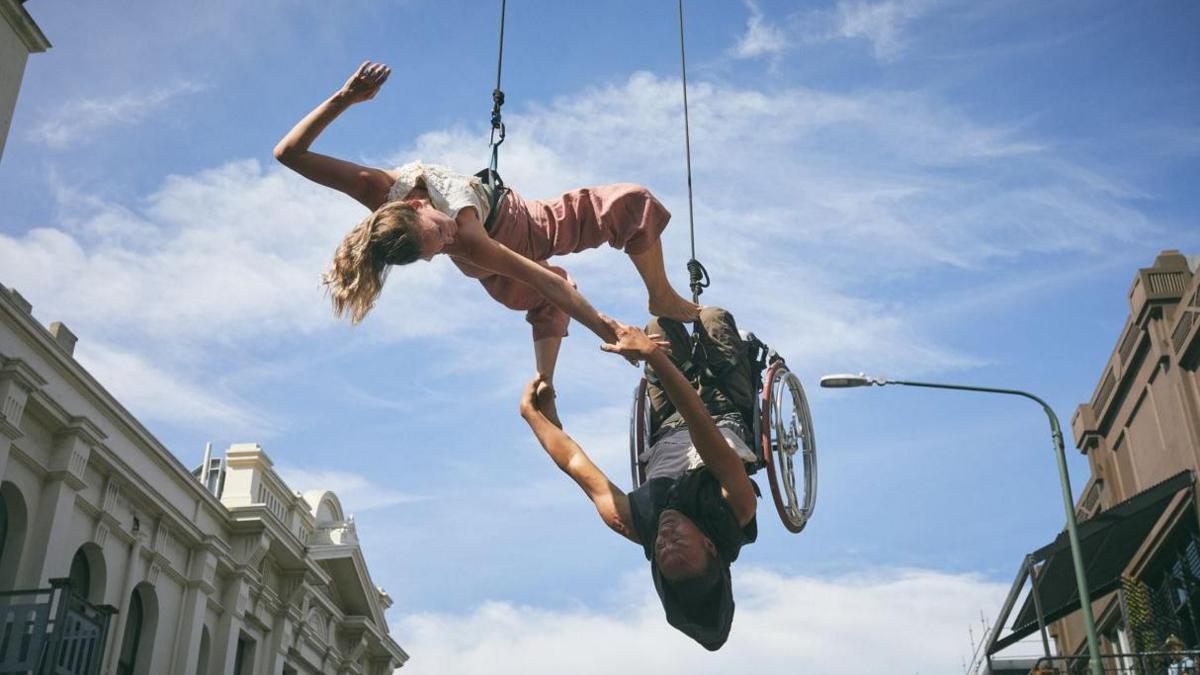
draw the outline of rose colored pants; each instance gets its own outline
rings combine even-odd
[[[667,224],[670,214],[648,190],[638,185],[624,183],[576,189],[552,200],[526,200],[511,190],[500,203],[490,236],[520,255],[542,264],[571,282],[566,270],[544,263],[548,258],[597,247],[604,243],[630,254],[641,253],[654,244]],[[512,309],[526,311],[527,320],[532,326],[534,340],[566,336],[569,317],[534,289],[520,282],[456,260],[455,264],[468,276],[478,279],[493,298]]]

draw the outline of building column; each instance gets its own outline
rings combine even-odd
[[[199,652],[207,607],[207,597],[215,592],[214,582],[217,559],[215,550],[206,544],[194,549],[189,572],[189,579],[185,588],[182,606],[177,626],[171,672],[183,674],[193,672],[200,657]]]
[[[30,392],[46,384],[46,381],[19,359],[0,359],[0,478],[5,477],[12,443],[23,436],[20,426],[24,411]]]
[[[282,606],[278,609],[266,649],[269,660],[265,661],[263,672],[269,675],[282,675],[289,649],[289,645],[293,643],[294,633],[294,622],[290,619],[287,606]]]
[[[84,477],[92,448],[105,435],[86,418],[76,417],[56,435],[51,452],[46,483],[34,513],[36,518],[30,525],[26,548],[30,553],[29,564],[20,582],[30,589],[48,584],[48,578],[67,576],[73,553],[71,549],[81,542],[71,538],[71,520],[74,515],[75,494],[85,486]]]
[[[239,574],[232,578],[224,595],[222,603],[225,609],[213,638],[210,666],[217,673],[222,675],[232,673],[234,669],[238,640],[243,627],[243,617],[249,601],[249,587],[246,579]]]
[[[133,590],[142,577],[139,571],[141,564],[141,551],[143,544],[144,533],[139,531],[132,534],[124,582],[121,587],[121,594],[118,606],[118,613],[114,615],[110,627],[110,632],[107,640],[104,673],[110,675],[116,673],[118,662],[121,642],[125,631],[126,621],[131,603]]]

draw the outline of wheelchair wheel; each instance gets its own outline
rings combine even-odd
[[[817,470],[815,440],[808,403],[799,379],[781,360],[770,366],[764,379],[760,424],[762,449],[774,502],[782,522],[789,531],[797,534],[804,528],[814,509],[817,489]]]
[[[643,377],[635,388],[630,418],[630,452],[631,474],[633,489],[637,489],[644,481],[644,466],[640,463],[639,458],[649,445],[650,423],[650,408],[648,398],[646,381]]]

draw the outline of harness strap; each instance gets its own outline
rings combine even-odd
[[[490,234],[498,214],[498,208],[504,196],[509,190],[494,167],[488,167],[474,174],[482,183],[490,188],[489,212],[483,224],[484,230]]]
[[[747,408],[737,404],[728,387],[728,374],[733,368],[733,364],[722,362],[715,365],[709,358],[701,336],[705,333],[702,323],[698,320],[693,323],[692,352],[685,375],[697,386],[706,382],[716,387],[743,416],[743,428],[749,447],[758,455],[758,439],[753,438],[753,407]],[[743,341],[750,367],[749,375],[753,389],[753,396],[758,396],[763,371],[768,364],[780,359],[778,355],[753,334],[749,333]]]

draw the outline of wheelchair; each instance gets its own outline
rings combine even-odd
[[[808,402],[799,378],[789,370],[783,358],[752,334],[741,331],[751,366],[751,379],[757,383],[752,409],[741,411],[747,423],[747,445],[755,452],[756,462],[744,464],[748,474],[752,475],[765,467],[773,500],[780,519],[787,530],[796,534],[803,530],[814,510],[817,490],[817,463],[814,431]],[[633,488],[639,487],[645,480],[646,463],[640,459],[649,447],[652,433],[647,379],[643,376],[635,388],[630,423],[630,457]]]

